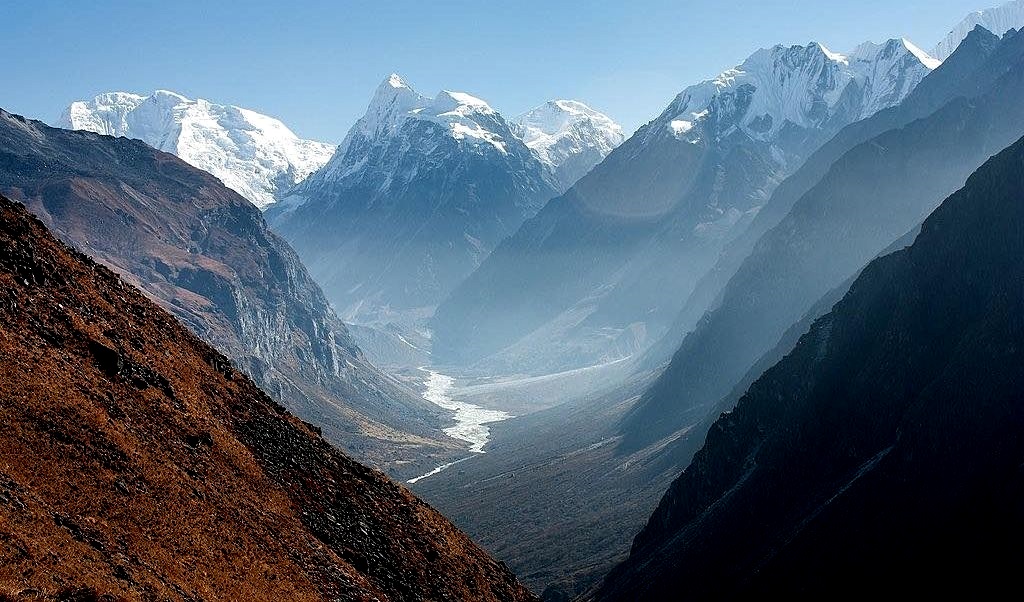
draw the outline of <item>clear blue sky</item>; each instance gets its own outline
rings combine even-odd
[[[375,86],[391,71],[400,73],[421,92],[432,96],[439,89],[463,90],[484,98],[503,113],[514,115],[552,98],[578,98],[605,112],[631,130],[658,114],[681,88],[733,66],[759,47],[820,41],[835,51],[846,51],[862,41],[905,36],[927,50],[970,10],[987,8],[1000,0],[743,0],[595,2],[554,0],[513,2],[464,1],[270,2],[227,3],[218,0],[108,1],[4,0],[0,54],[4,63],[0,107],[51,122],[68,102],[113,89],[145,93],[160,88],[250,108],[278,117],[302,136],[337,142],[362,113]]]

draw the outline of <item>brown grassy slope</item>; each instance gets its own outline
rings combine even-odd
[[[56,592],[80,586],[127,599],[213,600],[351,599],[356,600],[524,600],[532,598],[505,567],[494,561],[434,510],[385,477],[347,458],[264,394],[222,356],[112,272],[58,242],[21,206],[0,196],[0,593]]]

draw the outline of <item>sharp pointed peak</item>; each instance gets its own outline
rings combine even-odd
[[[402,76],[393,72],[383,79],[379,87],[385,87],[398,89],[399,88],[411,88]]]
[[[384,105],[390,105],[397,99],[403,100],[399,103],[403,109],[407,109],[418,103],[422,102],[425,99],[413,89],[406,81],[406,80],[396,73],[391,73],[383,79],[376,90],[370,104],[370,109]]]

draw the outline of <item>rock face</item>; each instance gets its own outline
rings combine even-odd
[[[622,128],[610,118],[579,101],[571,100],[552,100],[523,114],[516,119],[513,125],[517,133],[527,145],[554,174],[560,192],[564,192],[599,163],[616,147],[626,140]]]
[[[517,370],[540,371],[574,367],[619,358],[645,348],[669,327],[697,280],[710,268],[721,249],[750,223],[778,183],[813,151],[845,125],[901,101],[936,63],[903,39],[879,45],[865,44],[846,57],[818,45],[764,48],[719,77],[684,89],[657,119],[643,127],[561,197],[553,200],[506,241],[439,307],[434,322],[436,355],[451,362],[476,362],[481,358]]]
[[[382,465],[454,446],[440,433],[436,409],[367,361],[289,245],[268,230],[257,208],[212,176],[139,141],[53,128],[6,113],[0,113],[0,191],[23,202],[63,239],[119,272],[231,359],[265,389],[305,419],[323,426],[326,436],[360,458]]]
[[[225,185],[248,199],[261,209],[275,202],[278,194],[289,189],[325,164],[334,152],[334,145],[299,138],[280,121],[244,108],[218,104],[202,99],[193,100],[169,91],[159,90],[148,96],[119,92],[104,93],[88,101],[74,101],[59,118],[57,127],[139,139],[157,149],[177,155],[188,163],[218,177]]]
[[[507,569],[489,557],[436,512],[384,476],[351,460],[274,402],[229,362],[140,292],[111,271],[57,241],[22,207],[0,196],[0,409],[0,536],[3,540],[0,585],[5,599],[318,600],[533,600]]]
[[[613,571],[594,598],[598,600],[670,599],[684,595],[698,600],[816,598],[870,595],[883,583],[887,595],[946,596],[968,594],[985,598],[1011,588],[1024,553],[1019,543],[1024,532],[1023,405],[1024,278],[1024,141],[1020,141],[987,162],[925,221],[914,245],[871,262],[832,311],[816,321],[790,354],[754,382],[733,411],[723,414],[710,430],[704,447],[667,494],[634,544],[628,561]]]
[[[687,425],[694,408],[709,408],[729,392],[762,354],[773,348],[785,331],[830,290],[846,281],[883,249],[917,225],[946,196],[960,187],[973,170],[994,154],[1024,134],[1024,108],[1016,100],[1024,91],[1024,37],[1013,32],[1004,37],[981,67],[978,90],[958,96],[927,117],[886,132],[856,146],[835,161],[821,180],[807,191],[777,225],[762,236],[721,293],[721,303],[703,318],[683,341],[657,383],[644,396],[622,428],[629,443],[641,446]]]
[[[394,74],[380,84],[365,114],[354,126],[327,165],[298,186],[267,214],[272,226],[294,246],[345,320],[361,323],[385,321],[397,314],[415,317],[429,312],[501,241],[557,193],[551,175],[534,153],[517,137],[505,119],[482,100],[461,92],[441,91],[434,99],[420,95]]]

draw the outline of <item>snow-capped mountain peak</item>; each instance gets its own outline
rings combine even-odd
[[[420,94],[398,75],[389,75],[377,88],[365,114],[355,123],[328,164],[298,186],[266,214],[269,222],[297,248],[347,321],[402,321],[440,302],[497,245],[557,193],[550,171],[516,134],[505,118],[485,101],[465,92],[442,90],[431,98]]]
[[[429,99],[420,95],[414,90],[397,74],[392,73],[378,86],[364,115],[357,126],[364,134],[372,135],[381,127],[395,126],[399,117],[416,108],[424,105]]]
[[[901,101],[938,62],[905,39],[893,39],[881,44],[864,43],[848,54],[833,52],[821,43],[812,42],[804,46],[776,46],[758,50],[738,66],[723,72],[716,77],[684,89],[658,120],[665,128],[652,128],[647,135],[660,135],[663,131],[696,144],[705,135],[726,136],[738,130],[755,139],[774,141],[784,129],[794,127],[819,129],[833,122],[864,118]],[[713,123],[713,132],[704,131],[707,125]]]
[[[538,158],[553,171],[562,189],[566,189],[606,156],[625,139],[622,128],[610,118],[579,101],[571,100],[551,100],[525,113],[515,120],[516,131],[529,148],[537,154]]]
[[[400,140],[399,147],[407,148],[419,144],[428,144],[428,137],[419,126],[430,124],[447,134],[448,138],[477,152],[497,152],[505,155],[508,151],[508,139],[514,137],[504,119],[483,100],[466,93],[443,90],[432,98],[421,94],[412,88],[400,75],[392,73],[378,86],[364,114],[351,129],[324,170],[321,180],[335,180],[351,177],[364,170],[376,172],[389,169],[382,165],[372,164],[364,159],[376,147],[383,147]],[[389,152],[386,162],[398,160],[398,155]],[[296,198],[289,198],[289,208],[296,202]],[[410,134],[415,128],[417,135]]]
[[[137,138],[160,150],[174,154],[187,162],[220,178],[227,185],[262,209],[275,202],[278,193],[290,188],[324,165],[335,151],[333,145],[299,138],[279,120],[241,107],[217,104],[204,99],[193,100],[170,90],[157,90],[148,96],[124,92],[110,92],[98,95],[90,101],[72,102],[58,120],[58,127],[91,131],[107,135]]]
[[[942,62],[951,55],[959,45],[976,26],[980,26],[1001,37],[1010,30],[1024,28],[1024,0],[1014,0],[997,7],[971,12],[946,35],[944,39],[937,44],[930,54]]]

